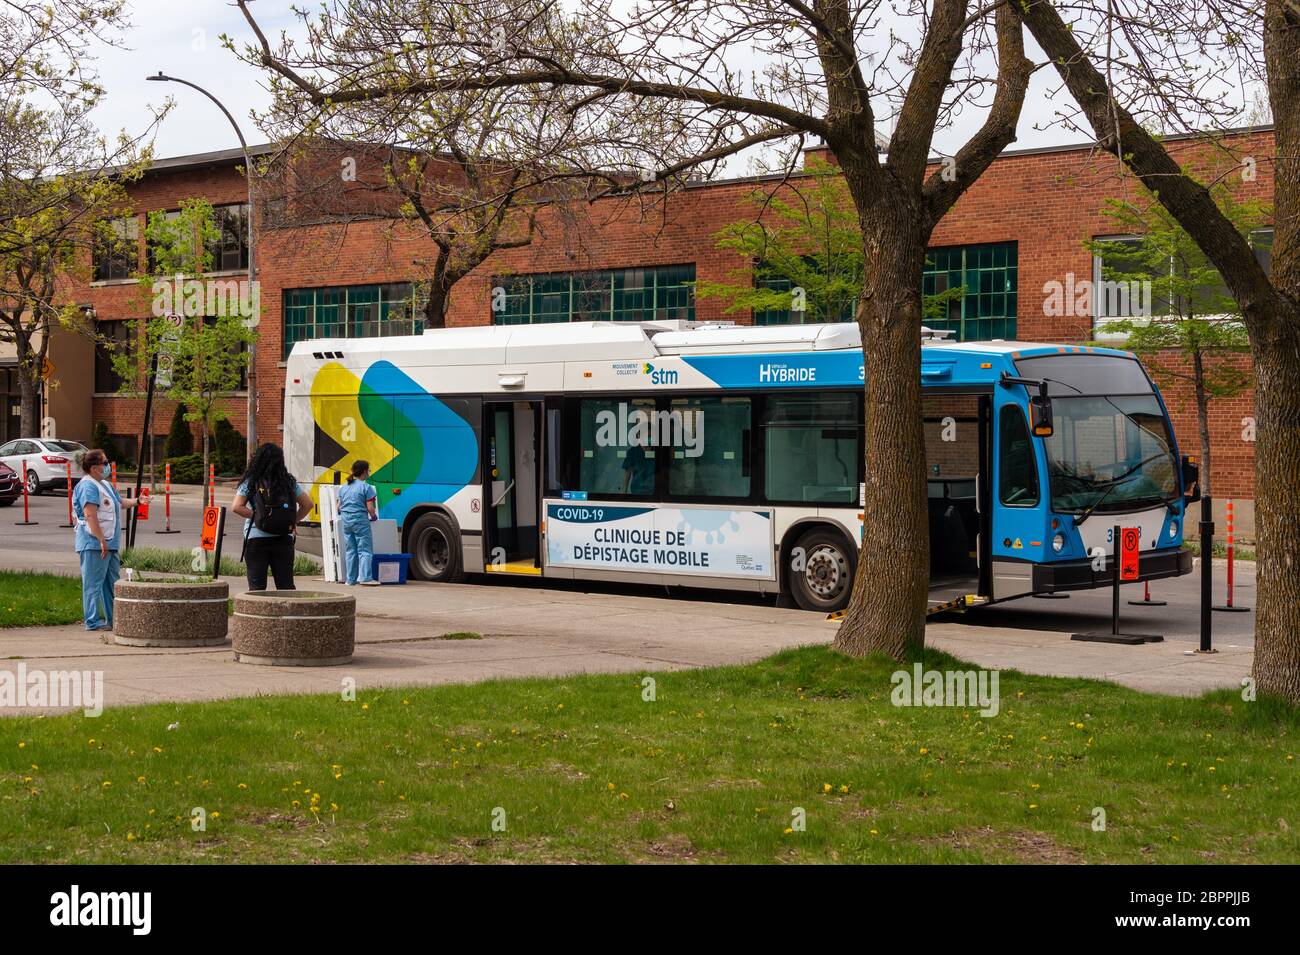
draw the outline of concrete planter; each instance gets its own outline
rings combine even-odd
[[[267,590],[249,592],[236,597],[232,629],[233,647],[237,662],[262,665],[299,666],[332,666],[351,662],[354,650],[355,626],[355,597],[327,592]]]
[[[229,587],[226,581],[136,581],[118,580],[114,588],[114,617],[113,640],[118,645],[145,647],[198,647],[224,644],[227,639]]]

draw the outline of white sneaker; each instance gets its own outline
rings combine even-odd
[[[367,586],[381,586],[380,581],[371,579],[371,580],[362,581],[360,585]]]

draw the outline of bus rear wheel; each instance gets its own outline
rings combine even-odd
[[[852,590],[853,570],[852,554],[843,537],[834,531],[823,528],[809,531],[799,538],[789,557],[789,577],[791,594],[801,609],[827,613],[842,609],[846,606]]]
[[[421,515],[412,526],[408,539],[413,575],[418,579],[436,582],[459,582],[465,579],[461,558],[460,536],[453,523],[444,513],[434,511]]]

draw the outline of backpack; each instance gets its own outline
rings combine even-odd
[[[263,485],[259,485],[252,496],[254,514],[253,525],[263,532],[273,535],[287,535],[293,527],[297,513],[297,502],[291,491],[278,491],[272,494]]]

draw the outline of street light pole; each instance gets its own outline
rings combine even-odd
[[[253,168],[246,141],[239,126],[227,108],[212,94],[195,83],[166,75],[160,72],[146,78],[150,81],[176,82],[194,89],[206,96],[220,109],[232,126],[238,138],[244,157],[246,178],[248,185],[248,263],[249,301],[260,301],[260,295],[254,297],[256,277],[255,261],[254,206]],[[256,332],[249,344],[249,359],[247,373],[247,397],[246,442],[247,458],[250,459],[258,444],[256,422],[257,401]]]

